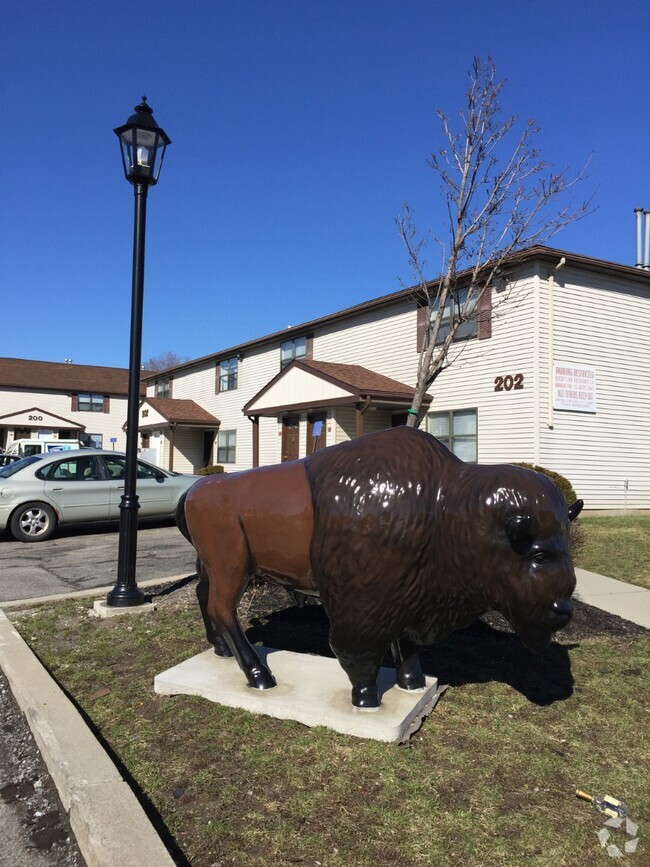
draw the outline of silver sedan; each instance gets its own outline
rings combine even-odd
[[[26,457],[0,469],[0,530],[8,529],[16,539],[26,542],[44,541],[52,535],[60,524],[119,519],[121,498],[124,492],[126,459],[123,453],[109,451],[84,449]],[[140,506],[138,517],[173,515],[180,497],[201,476],[169,472],[143,461],[137,461],[137,490]]]

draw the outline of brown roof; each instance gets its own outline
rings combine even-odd
[[[128,395],[128,369],[30,360],[11,358],[0,358],[0,386],[47,391],[82,392],[121,395]],[[141,393],[145,394],[145,388],[141,383]]]
[[[337,403],[341,405],[369,400],[396,404],[405,408],[410,407],[414,392],[414,387],[390,378],[361,366],[303,359],[295,359],[263,387],[242,409],[245,414],[282,378],[295,368],[306,370],[316,376],[352,393],[349,397],[326,401],[322,404],[317,401],[312,404],[322,406],[326,403]],[[263,415],[275,414],[286,410],[287,406],[267,407],[263,411]],[[423,401],[426,407],[431,401],[431,396],[426,394]],[[296,409],[300,404],[291,404],[291,408]]]
[[[280,331],[268,334],[177,365],[165,372],[191,369],[197,365],[232,357],[251,349],[300,336],[322,327],[368,311],[390,307],[407,299],[416,299],[414,292],[418,287],[410,287],[380,296]],[[650,289],[650,272],[639,269],[631,265],[624,265],[541,245],[535,245],[512,253],[503,263],[504,269],[514,268],[532,261],[539,260],[555,266],[560,258],[565,258],[567,267],[577,267],[585,270],[627,279],[643,285],[646,289]],[[462,286],[463,279],[472,272],[469,270],[458,274],[458,281]],[[427,282],[433,291],[440,277]],[[150,372],[146,378],[151,379],[160,374]]]
[[[220,426],[221,421],[200,406],[195,401],[188,399],[160,398],[147,398],[145,402],[171,423],[175,423]]]
[[[311,360],[301,359],[296,362],[297,366],[307,368],[324,375],[329,379],[344,387],[348,387],[357,392],[377,396],[383,395],[412,397],[414,393],[413,387],[392,379],[361,366]]]

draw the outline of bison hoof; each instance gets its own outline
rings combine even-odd
[[[246,672],[248,682],[251,687],[260,690],[266,690],[274,688],[277,684],[275,679],[268,669],[260,667],[256,667]]]
[[[358,685],[353,687],[352,692],[352,703],[354,707],[367,710],[374,710],[378,709],[380,704],[378,690],[376,684],[370,685]]]
[[[215,642],[213,646],[214,651],[215,655],[221,658],[232,658],[233,654],[232,652],[225,642],[223,644]]]
[[[425,688],[426,684],[425,675],[421,672],[416,674],[412,673],[400,676],[397,681],[398,688],[408,691],[419,690]]]

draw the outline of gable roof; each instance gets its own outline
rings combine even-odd
[[[302,359],[295,359],[257,393],[242,409],[246,415],[269,415],[317,406],[336,405],[353,405],[361,402],[389,404],[397,409],[407,409],[411,404],[414,393],[413,387],[358,365],[353,365]],[[425,395],[425,405],[431,401],[431,395]]]
[[[171,423],[179,423],[189,425],[200,425],[219,426],[221,421],[197,404],[194,400],[188,399],[162,398],[146,398],[142,403],[150,406],[166,420]]]
[[[11,358],[0,358],[0,386],[43,391],[84,392],[105,394],[128,395],[128,369],[30,360]],[[145,393],[145,386],[141,384],[141,393]]]

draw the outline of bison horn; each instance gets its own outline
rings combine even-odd
[[[506,533],[513,549],[518,553],[522,553],[529,548],[532,541],[532,521],[530,515],[516,515],[509,517],[506,521]]]
[[[584,501],[578,498],[569,508],[569,518],[570,522],[576,519],[580,513],[584,505]]]

